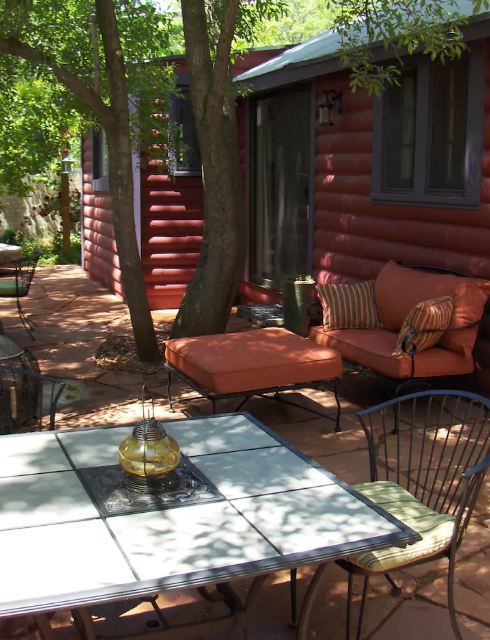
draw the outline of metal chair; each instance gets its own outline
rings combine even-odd
[[[0,434],[8,434],[20,431],[31,431],[44,428],[44,423],[48,421],[48,429],[54,430],[57,405],[61,395],[66,385],[65,381],[43,375],[31,370],[0,365]]]
[[[490,461],[490,399],[469,392],[440,390],[409,394],[361,411],[358,415],[368,441],[371,482],[357,485],[356,489],[419,532],[422,540],[402,550],[394,547],[374,552],[365,552],[336,562],[349,572],[347,607],[346,638],[350,639],[352,587],[353,574],[364,575],[364,581],[356,637],[360,638],[366,597],[370,576],[383,573],[397,596],[401,591],[389,575],[389,571],[432,561],[444,557],[448,559],[448,604],[452,627],[456,638],[463,640],[456,619],[454,600],[454,575],[457,551],[469,522]]]
[[[34,324],[25,314],[20,303],[20,299],[28,295],[38,261],[40,256],[37,254],[30,258],[26,258],[6,265],[2,265],[0,272],[0,297],[15,298],[17,306],[18,313],[23,326],[33,340],[35,340],[33,333],[34,328]]]

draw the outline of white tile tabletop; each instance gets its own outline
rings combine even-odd
[[[2,578],[0,582],[0,600],[3,608],[13,603],[31,598],[51,598],[80,591],[91,591],[104,587],[134,582],[135,578],[119,549],[101,520],[87,521],[0,532],[0,562]]]
[[[77,475],[77,468],[117,465],[119,444],[133,430],[130,426],[1,437],[0,444],[0,614],[23,613],[43,607],[81,603],[89,591],[95,602],[103,591],[112,598],[127,597],[134,593],[153,592],[156,584],[169,580],[181,584],[195,580],[196,571],[203,582],[212,581],[217,570],[224,580],[238,574],[253,575],[266,564],[269,570],[292,567],[282,555],[305,552],[299,563],[314,560],[323,548],[352,543],[343,553],[369,546],[372,539],[390,535],[390,542],[410,536],[340,487],[332,474],[325,474],[265,431],[245,414],[229,414],[195,419],[164,422],[168,432],[177,439],[184,454],[214,483],[224,496],[222,501],[108,517],[101,516]]]
[[[19,527],[28,527],[49,524],[59,522],[65,522],[98,517],[98,512],[75,473],[71,471],[65,471],[6,478],[0,479],[0,530]]]
[[[277,552],[226,502],[213,503],[108,518],[108,523],[140,578],[146,580],[198,571],[203,571],[277,556]]]
[[[188,420],[171,421],[164,423],[169,434],[177,440],[183,453],[188,456],[193,456],[272,446],[279,445],[278,441],[271,436],[244,415],[240,414],[229,414],[220,416],[206,417]]]
[[[67,470],[71,469],[71,465],[59,445],[53,432],[35,434],[15,435],[1,438],[0,455],[0,477],[4,477],[55,471]]]
[[[333,480],[297,456],[284,446],[280,447],[220,454],[191,458],[192,462],[214,483],[225,497],[229,499],[273,493],[288,490],[331,484]]]
[[[133,431],[131,426],[112,428],[103,428],[85,431],[81,430],[70,432],[60,432],[59,437],[68,454],[76,467],[83,468],[113,465],[118,464],[118,448],[123,439]]]
[[[234,500],[233,504],[254,525],[284,554],[294,553],[359,541],[399,531],[398,527],[390,522],[336,484],[326,486],[257,497]]]

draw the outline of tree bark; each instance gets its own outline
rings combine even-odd
[[[230,51],[238,14],[239,0],[229,0],[225,4],[219,39],[213,65],[208,37],[204,0],[181,0],[191,96],[201,154],[204,192],[204,230],[200,258],[195,275],[187,290],[173,327],[172,337],[220,333],[225,330],[227,319],[236,294],[245,257],[246,224],[241,187],[235,100],[232,93]]]
[[[149,306],[145,291],[143,275],[136,237],[134,219],[134,194],[128,96],[124,58],[120,42],[116,16],[112,0],[96,0],[97,19],[103,42],[108,75],[112,120],[110,126],[105,125],[109,154],[109,178],[111,190],[115,237],[118,250],[122,281],[131,319],[138,356],[142,361],[153,362],[161,358],[158,348]]]

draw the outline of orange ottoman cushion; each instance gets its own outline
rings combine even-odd
[[[342,373],[342,364],[340,354],[335,350],[320,346],[307,339],[281,328],[265,328],[250,331],[174,339],[167,342],[165,356],[168,363],[208,390],[217,394],[223,394],[263,389],[340,377]]]

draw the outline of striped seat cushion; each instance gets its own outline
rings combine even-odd
[[[438,513],[421,503],[407,491],[396,483],[391,481],[377,481],[355,485],[355,489],[421,535],[422,539],[415,543],[404,548],[390,547],[374,551],[363,552],[348,557],[348,561],[355,565],[373,572],[385,572],[431,556],[443,550],[449,546],[454,529],[455,517],[451,515]]]
[[[17,294],[16,282],[15,278],[0,278],[0,296],[16,296]],[[25,288],[20,281],[19,284],[19,290],[20,288],[19,295],[25,295]]]
[[[437,344],[450,325],[453,312],[453,305],[451,296],[445,296],[421,302],[417,304],[410,310],[405,319],[399,333],[393,353],[394,356],[400,356],[405,355],[415,348],[416,352],[419,353]],[[415,334],[407,339],[404,352],[402,348],[402,344],[405,337],[411,333]]]
[[[323,326],[325,331],[336,329],[353,329],[358,328],[371,329],[380,327],[374,296],[374,281],[370,280],[353,284],[335,284],[317,285],[317,290],[323,310]]]

